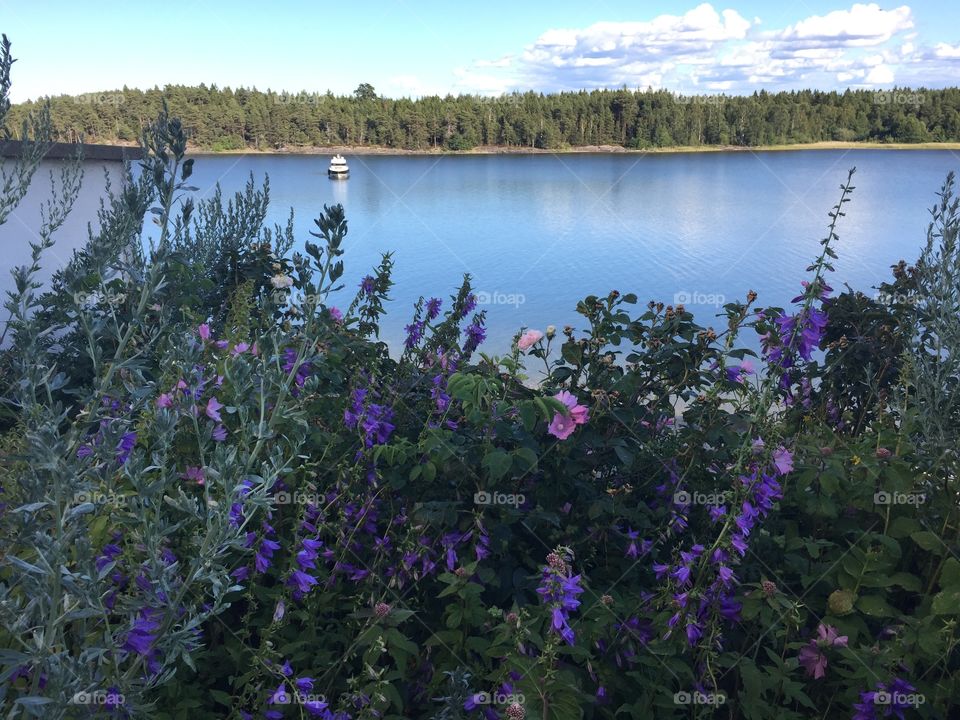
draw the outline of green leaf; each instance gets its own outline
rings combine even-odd
[[[514,451],[514,455],[521,463],[522,469],[526,471],[535,468],[538,462],[538,456],[534,451],[528,448],[519,448]]]
[[[950,615],[960,613],[960,589],[950,589],[938,593],[934,596],[931,607],[931,612],[935,615]]]
[[[233,697],[228,693],[220,690],[212,689],[206,690],[209,694],[216,702],[229,708],[233,706]]]
[[[914,542],[923,549],[938,555],[943,555],[945,548],[943,541],[934,533],[925,529],[924,531],[915,532],[910,535]]]
[[[897,516],[891,523],[887,531],[888,536],[895,539],[902,539],[918,531],[922,528],[921,524],[915,519],[904,516]]]
[[[960,562],[954,557],[950,557],[945,562],[940,576],[939,583],[943,589],[960,589]],[[919,580],[917,589],[919,591]]]
[[[877,617],[890,617],[898,614],[896,610],[891,607],[882,596],[872,595],[864,595],[857,600],[856,607],[859,611],[865,614]]]
[[[535,426],[537,419],[538,410],[536,404],[529,401],[520,404],[519,409],[520,418],[524,428],[527,432],[531,432]]]
[[[511,456],[501,449],[495,449],[484,457],[481,465],[487,469],[489,476],[492,480],[497,480],[505,475],[510,469],[513,463]]]

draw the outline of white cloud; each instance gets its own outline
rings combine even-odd
[[[811,16],[775,34],[776,39],[805,47],[868,47],[883,44],[897,34],[913,28],[914,24],[910,7],[904,6],[889,11],[881,9],[877,4],[854,4],[851,9],[833,11],[824,16]]]
[[[937,58],[948,59],[960,59],[960,44],[955,46],[944,43],[938,43],[934,49],[934,53]]]
[[[895,78],[893,70],[888,65],[878,65],[871,68],[866,77],[864,82],[868,85],[879,85],[892,84]]]
[[[763,86],[773,90],[807,87],[826,88],[889,85],[897,78],[919,84],[952,84],[950,66],[960,59],[960,47],[940,42],[934,49],[919,42],[913,10],[907,4],[887,10],[874,3],[859,3],[821,15],[811,15],[785,27],[760,29],[762,18],[747,19],[734,9],[718,9],[704,2],[683,14],[664,14],[643,21],[599,22],[582,28],[549,28],[516,55],[475,63],[471,69],[458,69],[456,86],[466,92],[497,93],[512,89],[550,91],[605,87],[664,87],[681,92],[750,92]],[[919,80],[925,70],[931,80]]]

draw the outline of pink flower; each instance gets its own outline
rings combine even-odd
[[[343,323],[343,316],[341,310],[334,306],[328,309],[329,313],[333,320],[337,323]]]
[[[173,402],[171,396],[167,393],[161,393],[156,400],[156,406],[159,408],[168,408],[172,407]]]
[[[215,347],[220,350],[226,350],[229,346],[229,341],[225,340],[221,340],[214,343]]]
[[[807,673],[815,679],[819,679],[825,676],[826,669],[828,664],[827,657],[824,651],[831,647],[847,647],[848,636],[838,636],[836,628],[821,623],[817,629],[818,638],[810,640],[808,644],[801,649],[798,656],[799,663],[806,669]]]
[[[576,425],[581,425],[586,423],[589,419],[589,411],[587,407],[579,404],[576,397],[567,391],[561,391],[553,397],[565,405],[567,409],[567,413]]]
[[[755,368],[752,362],[749,358],[744,358],[740,365],[740,369],[743,374],[753,374]]]
[[[808,674],[815,679],[819,679],[825,676],[825,672],[827,665],[827,658],[817,647],[812,640],[811,643],[801,648],[798,658],[799,662],[806,670]]]
[[[245,352],[250,348],[249,344],[245,343],[238,343],[232,351],[232,355],[236,356]]]
[[[564,440],[568,438],[574,431],[576,424],[572,418],[564,416],[563,414],[557,413],[548,427],[548,432],[559,439]]]
[[[793,457],[791,452],[785,448],[779,447],[773,454],[773,462],[780,475],[785,475],[793,470]]]
[[[821,623],[818,627],[818,643],[824,646],[847,647],[848,641],[848,636],[838,636],[836,627],[825,625]]]
[[[217,425],[212,432],[212,438],[217,442],[222,442],[226,440],[227,434],[225,427],[222,425]]]
[[[205,479],[204,472],[202,468],[198,466],[187,466],[186,470],[180,477],[185,480],[193,480],[199,485],[204,485]]]
[[[208,401],[205,412],[208,417],[218,423],[222,421],[222,419],[219,411],[225,406],[219,402],[215,396],[212,396]]]
[[[544,336],[543,333],[537,330],[527,330],[520,338],[518,341],[518,347],[521,351],[525,351],[541,340]]]
[[[204,323],[199,325],[197,331],[199,336],[202,340],[206,341],[210,339],[210,329],[208,324]]]

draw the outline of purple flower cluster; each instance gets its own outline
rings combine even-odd
[[[464,355],[468,356],[473,353],[486,338],[486,332],[484,328],[482,319],[477,318],[466,329],[466,340],[463,347]]]
[[[672,460],[664,466],[667,472],[667,480],[656,487],[656,491],[661,501],[666,501],[670,514],[663,533],[665,538],[682,531],[688,527],[688,523],[690,504],[689,494],[685,491],[675,461]]]
[[[760,336],[764,357],[770,365],[781,370],[779,381],[781,390],[787,391],[799,378],[798,373],[791,370],[797,366],[798,359],[807,362],[811,361],[813,351],[820,346],[828,320],[827,314],[821,309],[811,306],[805,306],[797,313],[792,315],[783,313],[773,320],[777,332],[769,331]],[[822,291],[815,300],[824,301],[831,290],[830,286],[822,285]],[[808,301],[805,294],[792,299],[794,303]],[[803,282],[808,292],[810,292],[809,283]]]
[[[461,314],[461,319],[466,318],[469,314],[475,310],[477,303],[477,299],[476,295],[470,293],[465,300]]]
[[[298,600],[310,592],[313,586],[317,585],[318,581],[308,572],[316,569],[316,561],[318,557],[318,552],[323,545],[322,541],[305,537],[301,542],[301,549],[296,556],[296,562],[298,567],[294,569],[286,585],[295,587],[294,598]]]
[[[308,676],[301,676],[290,680],[294,673],[290,661],[285,661],[283,665],[279,668],[279,672],[284,678],[276,689],[271,693],[266,702],[269,709],[265,710],[264,717],[270,720],[278,720],[283,717],[283,712],[272,707],[288,705],[296,699],[298,705],[304,709],[310,717],[320,718],[324,720],[348,720],[349,715],[339,713],[335,715],[329,708],[329,704],[313,694],[315,680]],[[288,690],[288,682],[292,685],[292,690]]]
[[[733,569],[745,555],[748,548],[748,539],[758,523],[769,514],[777,500],[782,497],[782,489],[777,477],[792,470],[792,455],[784,448],[780,448],[773,454],[773,472],[763,472],[755,468],[750,474],[740,475],[737,480],[741,486],[739,507],[730,510],[722,505],[710,507],[710,518],[717,524],[726,518],[724,529],[731,529],[729,537],[721,537],[721,541],[709,554],[703,544],[697,543],[679,553],[679,560],[674,563],[653,563],[653,569],[657,579],[669,582],[669,600],[673,613],[667,623],[666,638],[678,627],[684,628],[688,645],[695,646],[702,641],[705,627],[711,626],[713,617],[734,623],[739,620],[741,605],[735,600],[734,591],[739,582]],[[665,490],[678,485],[666,484]]]
[[[432,298],[428,300],[426,307],[427,312],[426,315],[428,321],[433,321],[439,314],[442,303],[440,299],[436,298]]]
[[[76,453],[77,458],[81,459],[93,456],[98,448],[103,444],[115,423],[123,419],[125,415],[130,412],[132,406],[128,403],[122,403],[117,399],[106,396],[102,399],[102,405],[108,415],[100,420],[98,430],[88,438],[88,441],[80,446]],[[122,434],[114,449],[114,455],[116,462],[120,465],[124,465],[129,458],[138,438],[136,431],[129,431]]]
[[[282,369],[284,373],[289,374],[296,368],[296,373],[294,379],[296,387],[291,391],[295,397],[298,393],[297,388],[301,388],[312,372],[312,367],[311,363],[305,361],[296,366],[298,355],[297,349],[292,348],[287,348],[284,352]]]
[[[423,321],[415,321],[405,327],[405,331],[407,334],[404,344],[406,349],[412,349],[417,346],[422,339],[425,325]]]
[[[786,368],[794,366],[796,354],[809,363],[813,351],[819,347],[827,321],[827,315],[821,310],[812,307],[795,315],[783,314],[774,320],[778,330],[778,337],[774,339],[769,334],[762,336],[768,361]]]
[[[392,408],[382,404],[367,402],[371,394],[367,389],[357,388],[352,393],[351,405],[344,412],[344,421],[347,428],[352,429],[359,429],[363,432],[365,448],[369,448],[387,443],[396,426],[392,423],[394,415]]]
[[[573,645],[575,641],[574,633],[569,624],[570,613],[581,605],[577,597],[585,591],[580,587],[581,575],[571,575],[570,565],[558,550],[547,555],[547,563],[542,569],[541,583],[537,590],[542,602],[551,608],[551,631],[561,636],[568,645]]]
[[[140,610],[131,628],[127,633],[122,648],[128,652],[137,654],[143,657],[147,668],[150,673],[154,674],[160,671],[158,652],[154,646],[156,642],[161,625],[162,611],[156,608],[146,607]]]

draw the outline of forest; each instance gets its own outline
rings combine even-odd
[[[393,99],[379,96],[371,85],[363,83],[349,96],[210,87],[173,85],[147,90],[130,89],[50,98],[55,141],[113,143],[134,142],[166,104],[170,113],[182,119],[192,148],[208,150],[273,150],[331,146],[380,147],[393,149],[464,151],[480,146],[552,149],[606,145],[637,149],[673,147],[730,146],[750,147],[827,141],[907,143],[960,141],[960,88],[875,91],[850,90],[840,93],[809,90],[773,93],[761,91],[748,96],[707,95],[683,96],[664,90],[600,90],[546,94],[530,92],[488,97],[469,95]],[[16,129],[42,100],[13,105],[7,120]]]

